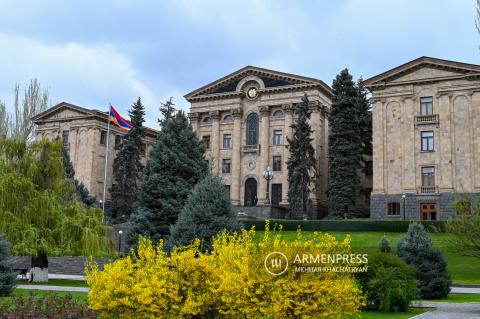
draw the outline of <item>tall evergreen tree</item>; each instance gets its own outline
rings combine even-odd
[[[372,155],[372,118],[371,105],[367,96],[368,92],[363,83],[363,79],[361,78],[357,81],[358,94],[358,98],[359,124],[360,135],[362,143],[361,155]]]
[[[329,215],[345,216],[349,208],[355,204],[355,200],[360,188],[360,183],[358,174],[362,158],[361,155],[363,151],[362,138],[360,130],[359,91],[347,69],[343,69],[333,82],[334,97],[333,98],[329,120],[329,151],[328,155],[329,165],[329,185],[328,189],[329,207]]]
[[[83,183],[75,179],[75,171],[68,152],[64,147],[62,150],[63,164],[65,172],[65,177],[74,181],[77,198],[82,202],[88,207],[93,207],[97,202],[96,198],[90,195],[88,190]]]
[[[233,210],[227,190],[221,179],[218,176],[208,175],[195,186],[178,218],[177,222],[170,229],[171,234],[166,244],[166,249],[170,250],[175,246],[179,247],[190,244],[196,239],[202,239],[201,248],[206,251],[211,250],[212,238],[220,232],[226,230],[231,233],[240,231],[241,227],[236,214]]]
[[[311,114],[309,107],[309,101],[306,93],[295,110],[297,117],[295,121],[291,126],[293,130],[293,135],[292,139],[287,137],[288,147],[291,156],[287,162],[289,187],[288,194],[289,209],[292,215],[301,212],[304,219],[306,218],[309,199],[309,196],[312,191],[312,176],[315,176],[316,170],[316,162],[314,148],[312,144],[313,138],[311,137],[312,131],[309,121]]]
[[[162,118],[158,120],[160,126],[164,126],[162,125],[175,114],[176,110],[174,107],[173,99],[171,96],[169,100],[168,100],[164,103],[160,103],[160,105],[159,110],[162,115]]]
[[[113,221],[118,223],[126,221],[132,213],[134,209],[134,204],[138,197],[138,193],[139,189],[138,184],[143,167],[140,160],[141,156],[145,152],[143,140],[145,133],[143,125],[144,121],[145,109],[139,97],[132,106],[129,112],[131,122],[133,126],[119,144],[116,148],[118,152],[113,164],[113,177],[115,182],[111,189],[111,194],[112,198],[110,212]]]
[[[181,110],[164,121],[158,136],[156,144],[150,153],[150,157],[142,176],[139,197],[136,210],[130,219],[132,225],[128,237],[129,244],[136,244],[139,235],[149,236],[153,241],[157,241],[168,236],[170,232],[170,228],[177,220],[179,214],[185,204],[192,189],[208,172],[208,165],[204,158],[204,147],[197,137],[188,121],[187,116]]]

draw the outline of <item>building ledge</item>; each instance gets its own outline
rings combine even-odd
[[[415,116],[415,126],[422,125],[436,124],[438,128],[439,122],[439,115],[437,114],[433,114],[435,115],[419,115]]]

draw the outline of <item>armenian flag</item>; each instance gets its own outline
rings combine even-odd
[[[125,119],[121,116],[119,114],[114,108],[114,107],[110,105],[110,117],[109,115],[110,120],[114,122],[120,129],[127,131],[129,131],[134,125],[130,122]]]

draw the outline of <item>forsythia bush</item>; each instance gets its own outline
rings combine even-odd
[[[364,304],[364,298],[353,276],[349,273],[321,272],[300,272],[296,271],[295,254],[306,252],[325,254],[350,254],[350,237],[339,243],[335,237],[325,234],[315,233],[312,238],[305,239],[299,230],[296,239],[290,242],[283,239],[281,233],[269,231],[267,225],[264,237],[257,244],[254,240],[254,229],[231,235],[225,232],[213,239],[211,252],[201,252],[199,240],[189,246],[174,250],[170,255],[164,253],[162,241],[156,246],[148,239],[141,237],[137,253],[109,264],[101,272],[95,263],[91,262],[87,268],[87,281],[90,287],[89,296],[89,307],[107,318],[282,318],[339,318],[357,313]],[[265,266],[265,257],[272,252],[281,252],[288,257],[289,267],[283,274],[275,276],[267,272]]]

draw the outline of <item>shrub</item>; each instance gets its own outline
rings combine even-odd
[[[366,295],[369,308],[377,310],[388,311],[405,311],[408,307],[411,301],[416,298],[418,291],[418,283],[416,279],[416,273],[415,269],[407,264],[400,258],[389,253],[380,253],[369,256],[368,272],[358,274],[360,284]]]
[[[174,246],[185,246],[190,244],[196,239],[200,239],[202,250],[210,250],[213,236],[217,235],[221,231],[226,230],[231,233],[235,231],[240,231],[241,227],[236,215],[232,208],[228,193],[220,178],[212,175],[208,175],[196,185],[188,198],[185,206],[181,212],[176,223],[170,228],[170,236],[166,244],[167,251],[171,251]]]
[[[17,273],[13,271],[13,262],[10,251],[10,246],[4,236],[0,236],[0,296],[6,296],[10,294],[13,290],[15,286],[16,281]]]
[[[263,266],[267,252],[282,251],[290,258],[294,252],[300,249],[316,250],[323,253],[350,253],[350,237],[339,243],[334,236],[316,234],[312,239],[305,240],[300,231],[295,242],[286,242],[280,234],[270,232],[268,228],[260,244],[253,243],[254,231],[244,231],[240,234],[230,234],[223,232],[213,239],[211,252],[202,252],[199,239],[189,246],[176,249],[169,255],[164,252],[161,240],[155,247],[149,239],[141,238],[139,242],[138,256],[134,255],[118,260],[105,266],[104,271],[100,271],[95,263],[91,263],[87,271],[87,281],[90,287],[88,304],[102,316],[110,318],[237,318],[240,314],[242,318],[328,318],[348,316],[358,313],[363,304],[363,298],[354,278],[350,274],[330,273],[297,273],[291,266],[283,275],[275,276],[268,273]]]
[[[420,283],[420,296],[425,299],[434,299],[446,297],[450,291],[451,282],[451,278],[447,270],[447,263],[440,250],[432,246],[431,240],[424,228],[421,224],[411,224],[405,237],[399,240],[397,247],[397,255],[409,264],[415,267],[417,272],[417,277]]]
[[[390,253],[392,249],[391,248],[391,242],[385,234],[384,235],[380,241],[379,244],[379,248],[380,252],[386,253]]]
[[[31,293],[29,297],[20,296],[13,298],[11,303],[0,303],[0,319],[32,318],[36,318],[40,319],[47,318],[84,319],[92,319],[97,318],[94,311],[88,309],[87,304],[73,299],[71,295],[61,296],[50,295],[39,297]]]

